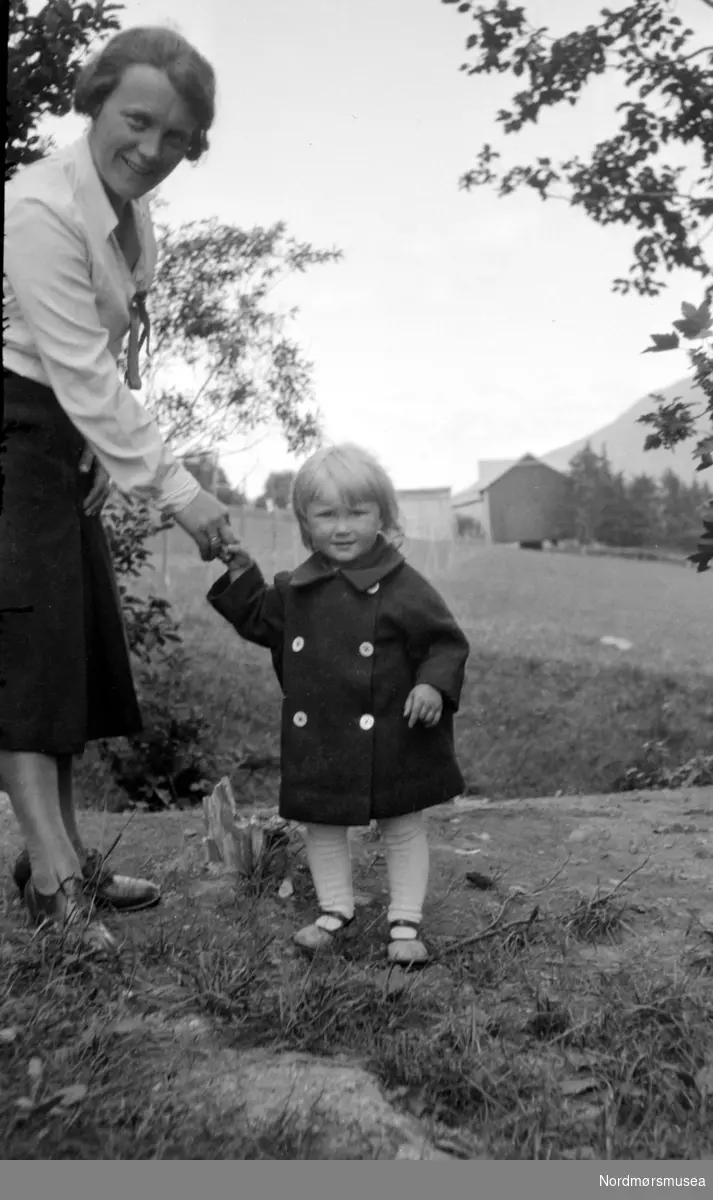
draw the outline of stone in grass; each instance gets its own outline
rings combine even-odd
[[[610,635],[606,635],[600,638],[601,644],[614,647],[622,651],[627,651],[632,649],[633,643],[627,639]]]
[[[285,1142],[292,1155],[314,1160],[441,1159],[452,1157],[436,1149],[419,1120],[400,1112],[388,1102],[375,1078],[361,1067],[338,1057],[326,1059],[307,1054],[217,1049],[206,1053],[200,1063],[185,1070],[170,1082],[174,1102],[184,1102],[196,1118],[208,1119],[214,1129],[225,1123],[226,1129],[242,1128],[247,1139],[262,1140],[268,1150],[273,1137]]]
[[[491,800],[488,798],[474,796],[468,794],[455,797],[452,803],[457,809],[468,810],[477,810],[487,808],[491,806]]]
[[[598,844],[609,841],[611,837],[610,832],[605,829],[601,829],[591,824],[585,824],[575,828],[568,837],[567,841],[572,844],[577,844],[587,842],[596,842]]]

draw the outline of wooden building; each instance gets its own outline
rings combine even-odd
[[[453,542],[455,534],[455,523],[451,500],[451,489],[447,487],[434,488],[399,490],[397,494],[401,519],[406,537],[410,540],[434,542]]]
[[[539,461],[533,456],[528,454],[481,487],[482,505],[480,521],[487,541],[493,543],[507,543],[534,544],[574,537],[574,514],[569,477]]]
[[[472,528],[478,536],[482,536],[483,516],[483,490],[491,481],[505,472],[517,460],[478,460],[478,481],[462,492],[455,493],[452,498],[452,506],[457,526],[462,524],[464,528]]]

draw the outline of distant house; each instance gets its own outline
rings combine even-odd
[[[483,521],[483,489],[490,482],[505,472],[517,460],[479,460],[478,465],[478,481],[467,489],[452,496],[452,506],[457,522],[460,517],[475,522],[482,527]]]
[[[437,542],[442,541],[453,541],[455,532],[455,525],[451,499],[451,489],[448,487],[402,490],[397,492],[400,514],[407,539]]]
[[[558,540],[574,536],[574,518],[571,500],[571,482],[567,476],[528,454],[514,462],[479,464],[483,471],[477,485],[453,498],[454,513],[472,516],[479,521],[487,541],[493,543],[540,543],[547,540]],[[500,470],[487,470],[499,466]]]
[[[540,543],[546,540],[557,540],[574,536],[574,512],[571,497],[571,483],[570,478],[527,454],[482,488],[483,504],[482,524],[487,541],[494,543]]]

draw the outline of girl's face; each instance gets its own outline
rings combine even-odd
[[[92,124],[89,139],[92,156],[99,175],[117,211],[128,201],[136,200],[165,180],[183,159],[190,147],[197,125],[186,104],[178,94],[164,72],[148,65],[132,65],[126,69],[118,85],[106,100]]]
[[[329,488],[317,499],[308,504],[305,515],[306,532],[313,550],[318,551],[333,562],[341,564],[350,562],[367,552],[374,546],[382,524],[379,506],[376,502],[366,501],[351,504]]]

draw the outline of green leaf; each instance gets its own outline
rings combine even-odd
[[[678,348],[680,343],[678,335],[674,334],[652,334],[651,337],[654,345],[646,348],[642,353],[655,352],[662,352]]]
[[[681,305],[683,317],[673,322],[674,326],[687,338],[692,340],[706,336],[712,331],[710,302],[706,300],[698,307],[685,302]]]
[[[683,315],[686,318],[699,321],[703,325],[709,324],[711,317],[711,309],[709,300],[704,300],[702,304],[698,307],[683,301],[681,308]]]
[[[677,320],[673,322],[675,328],[686,338],[690,340],[696,339],[705,336],[708,332],[708,327],[702,325],[698,319],[692,319],[687,318]]]

